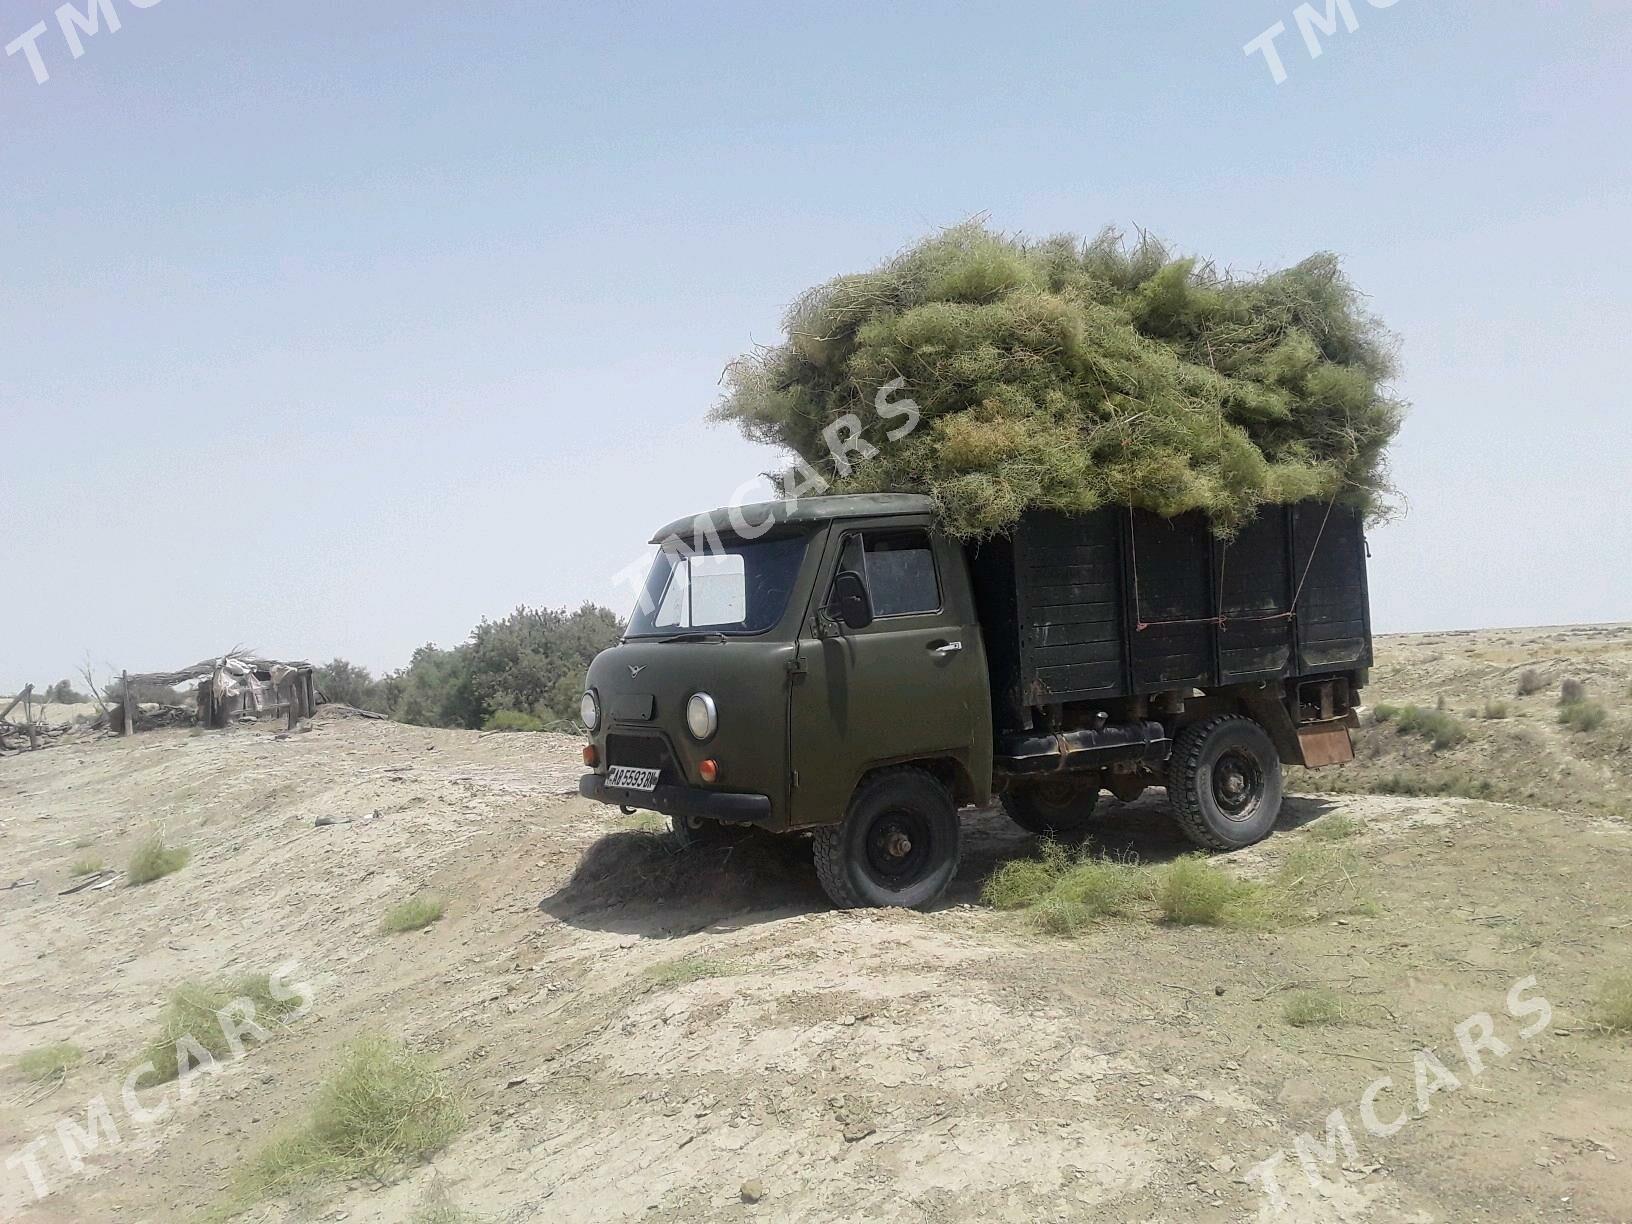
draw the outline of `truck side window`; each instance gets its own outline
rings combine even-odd
[[[886,617],[936,612],[940,607],[940,596],[931,542],[927,532],[920,529],[873,531],[849,535],[841,548],[839,569],[861,573],[867,585],[875,616]]]

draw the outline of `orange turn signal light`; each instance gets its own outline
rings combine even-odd
[[[718,762],[713,759],[706,759],[699,764],[699,775],[705,783],[713,784],[718,781],[720,774],[720,768]]]
[[[586,744],[583,748],[582,753],[583,761],[586,766],[593,768],[598,765],[599,759],[598,749],[592,744]]]

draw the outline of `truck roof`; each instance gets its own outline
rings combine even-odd
[[[752,504],[738,507],[725,507],[675,520],[657,532],[650,542],[658,545],[673,538],[690,539],[709,534],[734,534],[733,521],[759,526],[772,517],[777,524],[805,524],[844,518],[887,516],[931,513],[935,505],[928,495],[879,493],[817,496]]]

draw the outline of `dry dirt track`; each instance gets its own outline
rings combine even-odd
[[[995,813],[971,814],[965,864],[950,904],[930,914],[829,912],[798,843],[756,842],[688,857],[574,795],[577,743],[561,737],[476,735],[322,717],[310,733],[279,741],[270,727],[204,735],[170,732],[69,746],[0,761],[0,832],[9,878],[40,882],[0,893],[0,1062],[51,1039],[77,1042],[88,1058],[47,1096],[11,1072],[0,1080],[0,1158],[105,1093],[121,1136],[74,1172],[50,1144],[41,1159],[53,1193],[37,1203],[20,1169],[0,1179],[0,1219],[34,1222],[183,1219],[216,1201],[241,1157],[300,1108],[341,1043],[365,1031],[399,1036],[433,1055],[465,1092],[469,1126],[435,1162],[388,1186],[347,1185],[307,1202],[264,1204],[246,1220],[407,1220],[438,1176],[461,1206],[495,1220],[874,1219],[878,1220],[1387,1221],[1632,1220],[1632,1044],[1586,1024],[1588,998],[1612,969],[1632,969],[1632,828],[1622,815],[1429,797],[1302,795],[1271,842],[1228,860],[1241,873],[1265,871],[1335,813],[1364,822],[1351,844],[1368,863],[1375,912],[1269,934],[1111,923],[1073,941],[1045,939],[975,903],[991,868],[1036,846]],[[170,987],[187,978],[270,968],[296,956],[316,993],[313,1012],[198,1087],[189,1105],[144,1130],[119,1108],[119,1084]],[[1341,1107],[1356,1127],[1360,1159],[1341,1158],[1318,1192],[1290,1165],[1279,1211],[1244,1174]],[[73,859],[94,852],[116,865],[156,820],[194,853],[182,872],[150,885],[61,896]],[[1359,1132],[1359,1095],[1380,1074],[1395,1077],[1377,1112],[1390,1117],[1412,1096],[1413,1051],[1426,1046],[1466,1082],[1384,1140]],[[1182,852],[1154,793],[1110,818],[1102,841],[1154,860]],[[1292,1029],[1280,1017],[1285,990],[1305,982],[1331,983],[1357,1002],[1357,1020],[1339,1027]],[[421,934],[384,936],[376,928],[387,905],[425,886],[450,898],[448,916]],[[1512,1052],[1466,1077],[1454,1026],[1487,1011]],[[1388,696],[1390,658],[1413,686],[1431,653],[1462,661],[1478,638],[1432,649],[1398,638],[1386,644],[1376,700]],[[1555,1010],[1551,1024],[1527,1042],[1503,1007],[1512,983],[1530,974]],[[1624,708],[1592,766],[1624,777]]]

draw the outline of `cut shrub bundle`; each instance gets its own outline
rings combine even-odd
[[[913,491],[934,496],[948,530],[969,537],[1004,529],[1029,507],[1085,512],[1106,504],[1127,504],[1170,516],[1199,509],[1227,536],[1262,503],[1336,498],[1376,513],[1386,492],[1385,451],[1401,424],[1404,405],[1386,390],[1394,371],[1392,340],[1327,253],[1256,278],[1225,275],[1146,236],[1129,245],[1113,230],[1089,242],[1068,235],[1037,242],[1001,235],[972,222],[931,237],[871,272],[837,278],[801,297],[785,317],[786,341],[733,363],[716,417],[737,423],[750,438],[795,451],[841,491]],[[890,442],[884,433],[902,422],[874,411],[881,391],[914,402],[923,415],[913,432]],[[836,463],[830,439],[847,437],[846,414],[854,414],[877,455]]]

